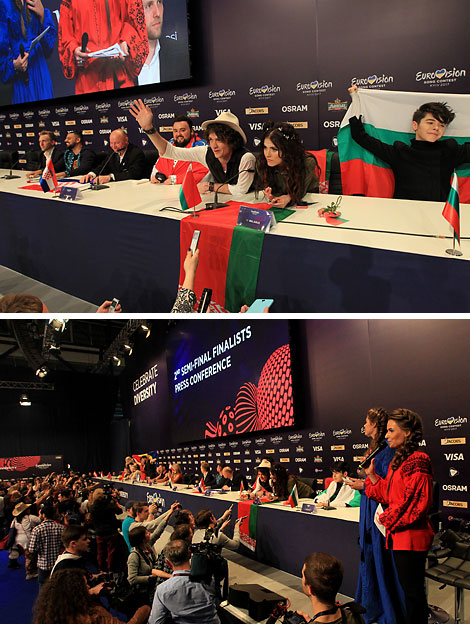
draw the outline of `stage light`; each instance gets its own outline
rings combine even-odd
[[[150,335],[151,331],[149,326],[145,324],[141,324],[141,328],[146,335],[145,334],[145,338],[148,338]]]
[[[36,370],[36,376],[42,378],[46,377],[49,372],[48,368],[44,365],[42,366]]]
[[[112,358],[116,365],[116,366],[120,366],[121,364],[121,359],[117,355],[113,355],[113,358]]]
[[[133,351],[133,348],[131,344],[125,343],[123,346],[127,353],[127,355],[131,355]]]
[[[19,404],[22,406],[31,406],[31,402],[27,395],[28,394],[22,394],[21,396],[20,394]]]
[[[49,324],[55,331],[59,332],[63,332],[69,319],[62,319],[58,318],[56,319],[51,319],[49,320]]]

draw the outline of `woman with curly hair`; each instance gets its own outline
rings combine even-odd
[[[374,622],[381,624],[396,624],[403,620],[403,600],[398,599],[402,594],[391,552],[385,548],[385,539],[374,522],[378,504],[374,499],[368,497],[364,490],[364,481],[360,479],[351,479],[347,482],[354,489],[361,491],[359,535],[360,559],[358,579],[355,600],[367,610],[364,616],[366,624]],[[368,409],[364,426],[364,434],[371,439],[365,457],[377,448],[385,438],[387,423],[390,414],[382,407]],[[375,471],[380,477],[385,478],[390,464],[396,451],[388,445],[375,456]]]
[[[263,190],[269,202],[273,207],[282,208],[299,205],[306,193],[318,191],[317,161],[313,155],[306,152],[299,135],[292,125],[288,123],[275,123],[271,121],[264,124],[262,140],[263,149],[258,156],[256,164],[257,180],[256,186],[258,190]]]
[[[427,553],[432,543],[433,531],[428,515],[432,500],[432,486],[433,474],[429,455],[419,450],[419,444],[423,438],[423,428],[420,416],[408,409],[397,409],[390,413],[387,425],[386,439],[395,453],[385,477],[381,477],[375,470],[375,459],[365,470],[368,477],[365,482],[365,490],[368,497],[388,506],[379,516],[379,521],[386,529],[386,548],[392,549],[399,580],[405,596],[406,620],[408,624],[425,624],[428,620],[428,608],[425,591],[425,566]]]
[[[295,475],[289,474],[285,467],[278,463],[274,463],[270,469],[272,492],[269,496],[270,500],[277,501],[283,501],[287,500],[295,485],[296,485],[299,498],[309,498],[313,496],[313,491],[311,487],[298,479]]]
[[[121,624],[121,620],[114,617],[103,607],[95,597],[91,595],[82,570],[76,569],[65,569],[55,573],[44,585],[40,592],[33,609],[34,613],[33,624]],[[145,624],[150,612],[150,606],[142,606],[135,613],[133,617],[129,620],[129,624]]]

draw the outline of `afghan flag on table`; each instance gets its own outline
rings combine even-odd
[[[196,183],[193,174],[191,165],[190,165],[183,180],[179,194],[181,206],[184,211],[195,207],[201,203],[201,197]]]
[[[268,203],[252,204],[230,201],[227,207],[211,211],[198,212],[198,216],[189,215],[181,221],[180,232],[180,285],[184,280],[183,264],[195,229],[201,231],[199,242],[200,253],[194,288],[198,301],[205,287],[212,289],[211,311],[226,312],[239,312],[242,305],[251,305],[255,298],[260,261],[264,238],[264,232],[236,225],[240,204],[258,208],[272,209]],[[287,217],[294,212],[292,210],[273,210],[277,222]]]
[[[470,134],[470,94],[445,94],[391,91],[379,89],[359,89],[352,102],[343,120],[337,137],[344,195],[359,194],[374,197],[393,198],[395,183],[393,173],[389,165],[358,145],[352,138],[349,127],[349,117],[361,116],[366,132],[371,136],[391,145],[397,140],[409,144],[415,136],[411,126],[413,113],[424,103],[431,101],[445,102],[456,112],[456,118],[446,129],[445,138],[453,138],[460,144],[468,142]],[[457,173],[459,180],[461,203],[470,203],[470,164],[466,163],[458,167]]]
[[[454,236],[460,244],[460,222],[459,199],[459,184],[456,172],[454,172],[451,187],[442,215],[450,224],[454,231]]]
[[[58,187],[58,182],[56,176],[53,164],[51,158],[47,158],[46,165],[44,170],[39,181],[39,184],[44,192],[48,192],[53,190]]]
[[[298,506],[298,500],[299,502],[297,489],[295,483],[294,486],[290,494],[286,504],[290,504],[291,507],[294,508]]]

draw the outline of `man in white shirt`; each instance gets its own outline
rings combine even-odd
[[[162,32],[164,7],[163,0],[143,0],[143,5],[149,45],[149,52],[138,78],[138,85],[151,84],[160,82],[160,59],[159,55],[160,49],[160,39]]]

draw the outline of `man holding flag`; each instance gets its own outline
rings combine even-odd
[[[463,142],[465,126],[461,124],[463,137],[442,139],[447,127],[455,119],[455,112],[444,102],[430,102],[423,104],[414,112],[411,125],[416,138],[409,139],[411,134],[409,124],[404,114],[405,107],[416,106],[415,100],[423,94],[358,89],[355,85],[349,89],[352,99],[352,104],[342,124],[338,137],[338,142],[344,183],[343,187],[346,193],[364,193],[369,195],[426,201],[445,201],[449,192],[451,176],[455,168],[470,161],[470,143]],[[463,101],[458,99],[466,96],[449,95],[445,97],[454,105],[464,105]],[[370,153],[363,156],[357,146]]]

